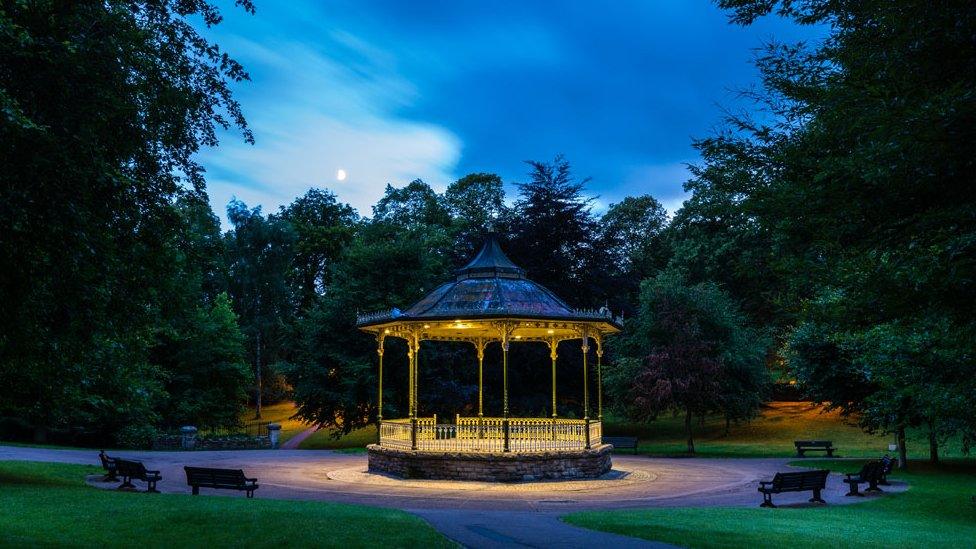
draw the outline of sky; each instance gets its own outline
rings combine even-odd
[[[440,192],[455,179],[472,172],[495,172],[504,179],[509,200],[515,197],[515,182],[526,180],[526,160],[548,160],[563,153],[579,176],[593,178],[586,186],[598,211],[629,195],[652,194],[673,214],[685,197],[682,185],[689,177],[686,165],[700,160],[691,142],[715,133],[726,109],[747,108],[738,92],[758,82],[752,61],[758,47],[769,41],[819,40],[824,32],[771,16],[748,28],[728,24],[727,15],[707,0],[677,0],[590,2],[476,1],[256,0],[257,14],[250,15],[226,2],[223,23],[203,33],[246,67],[252,80],[232,86],[257,141],[249,146],[234,132],[223,133],[220,147],[201,151],[197,158],[207,170],[208,190],[214,210],[225,220],[226,204],[233,198],[272,213],[313,187],[326,188],[367,216],[388,183],[398,188],[419,177]]]

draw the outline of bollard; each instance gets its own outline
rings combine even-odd
[[[276,423],[269,423],[267,427],[268,429],[268,434],[272,450],[273,449],[278,449],[279,447],[280,434],[281,430],[281,425]]]
[[[180,428],[181,434],[181,440],[180,444],[182,449],[187,450],[193,450],[196,442],[196,436],[198,431],[195,426],[184,426]]]

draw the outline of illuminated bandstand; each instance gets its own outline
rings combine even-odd
[[[525,277],[525,273],[504,254],[492,233],[474,259],[456,273],[455,280],[442,285],[408,309],[359,316],[357,327],[377,337],[379,364],[379,443],[368,446],[370,471],[414,478],[503,481],[595,477],[610,471],[610,446],[602,444],[602,365],[604,337],[620,331],[622,321],[605,310],[573,310],[547,289]],[[466,342],[472,344],[478,363],[478,415],[471,417],[455,416],[453,423],[439,422],[436,416],[422,417],[419,413],[418,359],[422,343],[439,341]],[[513,417],[509,416],[508,377],[510,343],[544,343],[550,350],[552,377],[552,416],[544,418]],[[408,418],[388,419],[382,417],[384,342],[389,336],[406,340],[408,352]],[[582,357],[583,419],[559,418],[556,396],[557,344],[567,340],[580,340]],[[486,346],[498,342],[502,357],[502,416],[490,418],[483,413],[483,367]],[[590,351],[596,353],[596,419],[590,418]]]

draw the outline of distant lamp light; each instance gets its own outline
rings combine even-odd
[[[553,329],[549,329],[548,328],[547,333],[551,335],[552,334],[554,334],[554,330]]]
[[[429,329],[430,327],[430,325],[429,324],[425,324],[423,325],[424,329]]]

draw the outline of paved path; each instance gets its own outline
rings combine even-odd
[[[786,468],[787,459],[670,459],[635,456],[613,456],[616,475],[605,480],[508,484],[443,481],[404,481],[365,473],[366,455],[304,450],[253,450],[249,451],[148,452],[129,451],[119,453],[123,457],[142,460],[155,469],[160,469],[164,480],[158,486],[163,492],[190,493],[184,481],[183,465],[243,468],[248,475],[260,478],[259,497],[334,501],[405,509],[422,517],[447,536],[469,547],[507,546],[559,547],[606,546],[655,546],[639,540],[577,528],[558,520],[561,515],[582,510],[643,507],[728,506],[756,507],[761,500],[756,490],[756,482]],[[97,452],[89,450],[61,450],[40,448],[0,446],[0,460],[23,460],[97,464]],[[845,490],[839,475],[832,475],[823,496],[829,504],[848,504],[868,499],[843,497]],[[809,493],[776,495],[775,502],[781,506],[805,506]],[[885,489],[890,492],[908,488],[902,483]]]
[[[302,442],[310,436],[319,430],[320,426],[318,425],[314,425],[295,435],[281,445],[281,449],[297,449]]]

